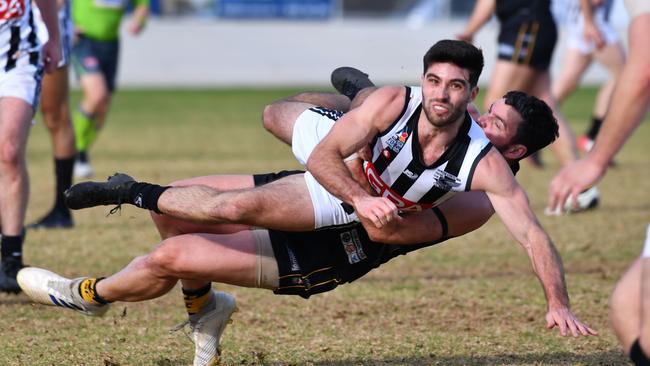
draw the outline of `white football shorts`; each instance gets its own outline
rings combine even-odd
[[[30,104],[35,109],[37,108],[40,95],[40,91],[43,72],[42,67],[29,64],[23,64],[19,63],[16,67],[7,72],[0,72],[0,97],[15,97],[23,100]],[[29,57],[26,53],[24,57]]]
[[[581,15],[577,17],[577,21],[568,24],[566,29],[567,37],[567,47],[570,49],[574,49],[585,55],[588,55],[594,52],[596,48],[595,44],[585,39],[583,35],[584,19]],[[619,36],[612,24],[605,19],[605,9],[601,8],[596,9],[594,16],[594,21],[601,33],[604,39],[606,45],[613,44],[619,41]]]

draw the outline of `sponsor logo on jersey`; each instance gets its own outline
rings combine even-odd
[[[395,152],[400,152],[409,136],[406,131],[401,131],[392,136],[386,141],[387,149],[389,149]]]
[[[404,172],[404,174],[412,180],[414,180],[418,178],[419,176],[418,174],[413,172],[408,169],[405,169]]]
[[[361,242],[359,238],[358,233],[355,228],[353,230],[341,233],[340,236],[341,242],[346,253],[347,254],[349,263],[352,264],[358,263],[363,260],[367,258],[362,248]]]
[[[419,211],[433,207],[433,203],[421,203],[413,202],[403,197],[399,194],[390,189],[390,186],[386,184],[370,162],[368,162],[365,167],[366,176],[371,187],[376,191],[379,196],[385,197],[394,203],[400,211]]]
[[[448,191],[455,187],[458,187],[461,183],[460,179],[452,174],[439,169],[434,172],[434,180],[433,184],[437,187]]]

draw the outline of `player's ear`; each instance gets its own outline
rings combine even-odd
[[[472,88],[470,96],[470,100],[473,102],[476,98],[479,92],[479,87],[478,85],[473,88]]]
[[[521,144],[513,144],[509,146],[502,153],[504,157],[510,160],[519,160],[526,155],[527,151],[527,147]]]

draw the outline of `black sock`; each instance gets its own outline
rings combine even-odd
[[[24,239],[24,235],[14,236],[3,235],[0,241],[1,251],[1,255],[3,262],[5,259],[12,258],[22,265],[22,248]]]
[[[587,136],[592,140],[595,140],[597,136],[603,121],[603,118],[598,118],[594,116],[592,116],[591,126],[587,132]]]
[[[64,192],[72,185],[72,177],[75,158],[71,157],[72,158],[60,159],[55,159],[56,192],[56,196],[54,210],[68,213],[69,211],[65,203]]]
[[[172,187],[140,182],[136,182],[129,188],[129,203],[133,204],[141,208],[151,210],[159,214],[163,213],[158,208],[157,203],[160,196],[164,191]]]
[[[88,162],[88,158],[87,151],[83,150],[77,153],[77,160],[78,160],[83,163],[87,163]]]

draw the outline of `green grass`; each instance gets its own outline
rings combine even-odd
[[[518,177],[529,193],[532,205],[564,258],[573,310],[601,334],[595,338],[564,338],[544,328],[545,300],[525,254],[496,218],[474,233],[395,260],[357,282],[308,300],[274,295],[270,292],[217,285],[235,294],[241,307],[223,338],[224,364],[328,365],[628,365],[608,324],[608,297],[617,279],[641,249],[650,212],[650,171],[648,162],[650,129],[645,123],[628,143],[601,184],[602,200],[599,210],[569,217],[551,218],[542,216],[548,183],[560,166],[549,151],[544,153],[547,168],[541,172],[525,165]],[[294,91],[284,90],[192,91],[121,91],[116,95],[109,121],[91,154],[98,179],[120,170],[130,173],[139,179],[162,183],[191,176],[218,173],[253,173],[297,167],[288,148],[265,133],[259,121],[264,104]],[[157,300],[133,304],[118,303],[103,319],[87,318],[63,309],[32,305],[25,296],[0,295],[0,365],[190,365],[194,347],[182,333],[169,334],[167,329],[186,319],[179,289],[175,290]],[[73,230],[29,232],[25,248],[26,262],[71,276],[111,274],[126,265],[133,257],[147,253],[159,240],[146,212],[126,206],[120,215],[106,216],[108,208],[96,208],[75,213],[76,226]],[[53,200],[53,178],[49,136],[40,122],[33,128],[28,150],[32,188],[28,217],[31,221],[47,211]],[[596,91],[584,88],[567,102],[564,110],[576,131],[584,131]]]

